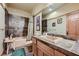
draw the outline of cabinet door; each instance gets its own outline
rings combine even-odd
[[[38,51],[37,52],[38,56],[50,56],[50,54],[46,51],[44,51],[46,50],[41,47],[39,45],[37,49]]]
[[[60,52],[55,50],[55,56],[66,56],[64,54]]]
[[[53,56],[50,54],[46,51],[47,52],[43,52],[43,55],[46,56]],[[52,53],[52,52],[51,51],[51,53]]]
[[[44,54],[49,56],[54,55],[54,49],[51,48],[45,44],[39,41],[37,41],[37,44],[39,48],[41,48],[44,53]]]
[[[43,53],[43,56],[51,56],[49,54]]]
[[[43,56],[43,51],[41,49],[37,48],[37,55],[39,56]]]
[[[32,48],[33,55],[36,56],[37,54],[37,49],[36,44],[33,43]]]
[[[35,55],[36,57],[37,53],[37,48],[36,39],[34,38],[32,38],[33,46],[32,44],[32,49],[33,55]]]
[[[32,38],[33,43],[37,44],[36,43],[36,39],[34,38]]]

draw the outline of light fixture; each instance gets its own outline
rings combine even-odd
[[[50,6],[56,3],[49,3],[48,6]]]
[[[50,11],[52,11],[52,8],[47,9]]]
[[[53,14],[56,14],[58,12],[54,11]]]
[[[53,14],[51,15],[56,15],[57,13],[57,11],[55,11],[51,13]]]

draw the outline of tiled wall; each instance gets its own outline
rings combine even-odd
[[[24,27],[25,21],[26,20],[22,17],[14,15],[10,15],[9,18],[9,34],[11,34],[11,33],[15,35],[16,36],[22,36]]]

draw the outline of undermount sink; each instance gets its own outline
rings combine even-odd
[[[43,35],[43,36],[40,37],[43,38],[45,40],[55,44],[60,47],[67,49],[70,49],[68,50],[73,49],[71,48],[75,45],[76,41],[69,40],[59,37],[55,37]]]
[[[66,49],[73,49],[71,48],[75,45],[76,41],[69,40],[65,39],[57,39],[59,40],[54,40],[54,43],[59,46]]]
[[[46,35],[42,35],[39,37],[45,38],[48,36]]]
[[[41,36],[40,37],[47,41],[49,41],[54,42],[52,41],[57,38],[54,37],[46,35],[43,35]]]

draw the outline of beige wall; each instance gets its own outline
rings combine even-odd
[[[25,11],[13,8],[9,7],[7,7],[9,13],[12,14],[19,16],[28,17],[32,16],[31,15],[31,14]]]
[[[60,17],[53,19],[47,21],[47,32],[50,33],[57,34],[66,35],[66,16],[61,16],[63,17]],[[60,24],[57,23],[58,18],[59,19],[62,18],[62,23]],[[55,23],[56,25],[54,28],[52,25],[52,23]]]
[[[35,15],[41,11],[45,8],[49,6],[48,5],[47,3],[45,4],[41,4],[37,6],[34,8],[33,9],[32,15]]]
[[[65,4],[60,8],[56,10],[50,14],[45,17],[46,18],[48,19],[60,16],[73,11],[78,10],[79,10],[79,3],[71,3],[69,4]]]

